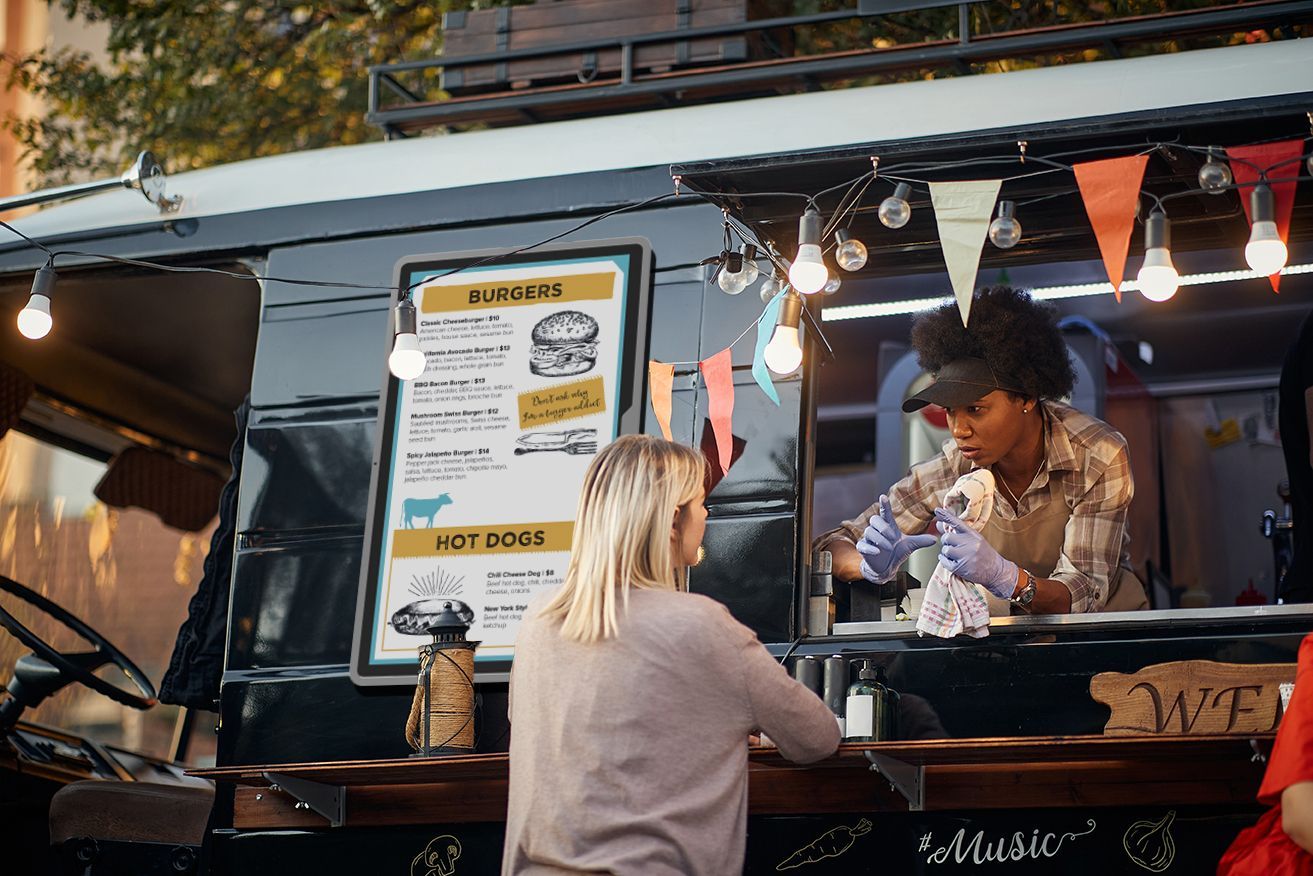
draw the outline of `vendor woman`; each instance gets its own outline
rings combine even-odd
[[[1148,607],[1144,589],[1130,568],[1126,524],[1133,486],[1125,439],[1109,425],[1058,400],[1071,394],[1075,376],[1052,309],[1009,287],[998,287],[976,292],[965,328],[954,302],[918,318],[911,333],[919,364],[936,378],[934,382],[905,401],[903,410],[910,413],[932,403],[945,408],[952,437],[936,457],[916,465],[862,514],[818,538],[814,546],[831,551],[835,577],[879,585],[891,579],[913,551],[940,543],[939,563],[989,592],[991,614],[1133,610]],[[978,534],[940,504],[958,478],[974,469],[989,469],[996,480],[994,510]]]

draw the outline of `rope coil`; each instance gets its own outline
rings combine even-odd
[[[472,751],[474,747],[474,651],[473,647],[439,648],[430,645],[421,649],[421,659],[417,685],[405,731],[406,740],[415,751],[425,753],[453,749]]]

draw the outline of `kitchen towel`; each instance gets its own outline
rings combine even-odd
[[[963,633],[979,638],[989,634],[989,608],[981,587],[949,573],[941,563],[936,568],[928,583],[916,626],[919,635],[951,638]],[[978,468],[959,478],[945,495],[942,505],[978,532],[985,526],[993,510],[995,483],[992,472]]]

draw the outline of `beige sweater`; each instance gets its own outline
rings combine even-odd
[[[562,640],[555,625],[536,617],[543,598],[530,605],[517,640],[511,680],[510,788],[502,874],[588,873],[653,876],[726,875],[742,872],[747,816],[747,735],[757,730],[766,733],[789,760],[807,763],[832,755],[840,741],[836,720],[816,695],[792,679],[746,627],[734,620],[724,606],[704,596],[668,591],[634,590],[615,637],[590,646]]]

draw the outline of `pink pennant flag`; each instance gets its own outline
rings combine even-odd
[[[734,404],[734,395],[731,354],[731,348],[727,348],[699,363],[708,392],[709,404],[709,416],[716,439],[720,465],[723,472],[728,472],[732,462],[733,441],[732,430],[732,415]]]
[[[674,365],[653,360],[649,360],[649,394],[656,419],[666,440],[673,440],[670,425],[672,409],[672,390]]]
[[[1297,185],[1295,179],[1301,172],[1301,163],[1289,160],[1302,156],[1304,149],[1303,139],[1247,146],[1227,147],[1226,151],[1235,182],[1243,187],[1237,190],[1243,208],[1252,227],[1250,194],[1253,189],[1246,184],[1258,181],[1260,170],[1269,170],[1270,179],[1287,181],[1269,183],[1273,195],[1274,219],[1280,239],[1288,244],[1288,234]],[[1280,273],[1268,277],[1274,291],[1279,293]]]
[[[964,326],[968,323],[982,249],[992,217],[993,209],[1001,184],[1001,179],[945,182],[930,182],[929,186],[943,254]]]
[[[1148,159],[1148,155],[1134,155],[1081,163],[1072,167],[1117,301],[1121,301],[1120,286],[1122,282],[1141,184]]]

